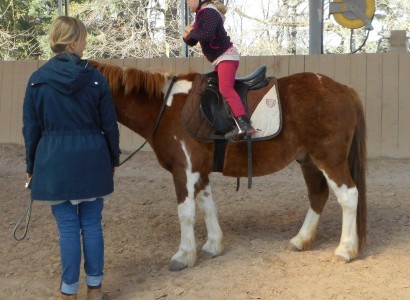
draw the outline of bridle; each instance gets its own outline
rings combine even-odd
[[[171,92],[172,88],[175,83],[177,79],[177,76],[173,76],[169,87],[165,96],[158,116],[152,133],[152,136],[154,136],[158,128],[158,126],[165,110],[167,101]],[[118,165],[120,166],[130,159],[138,152],[144,147],[147,142],[147,140],[145,140],[145,142],[138,148],[125,159]]]

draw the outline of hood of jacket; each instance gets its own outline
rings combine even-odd
[[[37,75],[33,79],[33,83],[44,83],[49,85],[63,94],[72,94],[79,90],[92,79],[94,68],[85,60],[80,59],[79,57],[73,54],[61,53],[51,59],[41,68],[37,71]]]

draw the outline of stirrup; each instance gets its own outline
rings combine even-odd
[[[247,117],[243,116],[235,118],[234,119],[235,125],[236,125],[232,130],[225,134],[225,139],[234,141],[238,141],[242,139],[246,136],[249,136],[254,134],[258,131],[254,129],[250,123],[250,121]]]
[[[251,122],[249,118],[245,116],[239,116],[241,117],[234,118],[234,120],[239,131],[238,134],[241,135],[252,135],[256,133],[256,130],[252,127]]]
[[[242,139],[245,135],[245,133],[243,130],[241,134],[240,135],[240,131],[238,127],[233,128],[230,132],[228,132],[224,135],[225,139],[233,141],[238,141]]]

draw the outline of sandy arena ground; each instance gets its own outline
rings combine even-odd
[[[152,152],[141,152],[116,171],[116,192],[106,203],[103,220],[106,246],[106,262],[104,288],[112,299],[155,299],[174,300],[209,299],[216,300],[235,299],[410,299],[410,159],[369,159],[368,172],[368,242],[356,261],[345,264],[334,260],[333,253],[339,242],[341,230],[341,209],[332,193],[324,211],[313,250],[306,252],[294,252],[287,250],[288,241],[298,232],[308,208],[307,192],[297,163],[273,175],[254,179],[251,191],[246,188],[246,179],[242,179],[239,192],[235,191],[237,180],[212,173],[214,199],[218,206],[220,222],[225,238],[225,250],[222,256],[211,258],[199,252],[196,266],[176,273],[168,271],[169,259],[178,250],[180,233],[175,196],[171,175],[161,168]],[[56,299],[59,289],[60,276],[58,236],[54,220],[48,206],[34,202],[31,224],[27,238],[19,243],[13,239],[12,232],[15,223],[26,207],[30,192],[23,188],[25,180],[24,146],[0,143],[0,300]],[[207,235],[202,216],[198,213],[196,223],[196,234],[198,249],[202,246]],[[78,299],[85,299],[85,289],[83,281]]]

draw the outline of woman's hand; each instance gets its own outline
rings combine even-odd
[[[30,186],[30,185],[32,178],[33,174],[26,173],[26,181],[25,188],[29,188]]]

